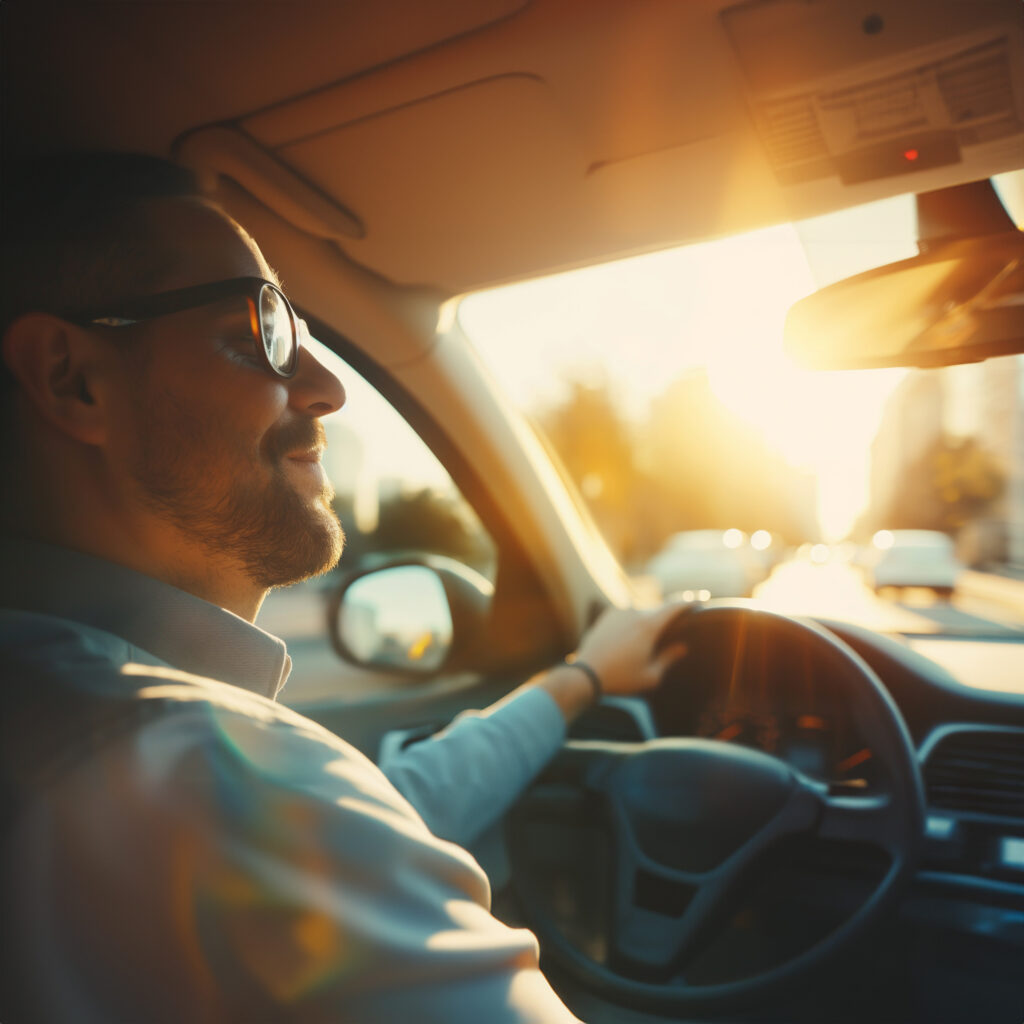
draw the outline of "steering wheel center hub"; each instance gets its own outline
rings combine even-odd
[[[786,802],[797,782],[785,763],[753,749],[700,739],[666,739],[651,742],[618,764],[603,788],[613,803],[624,815],[642,852],[657,863],[686,872],[705,872],[719,865],[777,814]]]

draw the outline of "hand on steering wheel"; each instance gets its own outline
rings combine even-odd
[[[657,687],[668,669],[686,655],[688,645],[681,638],[659,643],[667,627],[692,606],[679,603],[668,603],[654,610],[612,609],[605,610],[583,637],[576,652],[576,657],[590,665],[599,675],[604,693],[622,696],[641,693]]]

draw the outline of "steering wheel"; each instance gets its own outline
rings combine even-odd
[[[839,952],[888,909],[912,873],[922,832],[924,792],[911,739],[895,703],[867,664],[833,634],[811,622],[744,607],[694,605],[671,628],[672,639],[686,639],[692,647],[711,634],[732,645],[732,675],[783,650],[812,669],[815,680],[836,692],[870,750],[879,782],[862,791],[813,779],[780,759],[748,747],[699,738],[660,738],[644,742],[570,741],[513,812],[507,837],[514,889],[525,922],[539,937],[545,965],[597,996],[659,1014],[728,1010],[787,987]],[[787,856],[788,844],[811,841],[848,853],[870,849],[878,864],[865,893],[862,885],[839,921],[782,960],[742,977],[688,977],[701,952],[734,918],[760,869]],[[591,886],[584,899],[571,893],[582,885]],[[715,685],[737,685],[733,678],[715,680]],[[737,647],[755,656],[739,657]]]

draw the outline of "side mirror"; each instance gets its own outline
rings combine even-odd
[[[485,633],[493,588],[486,578],[453,560],[437,556],[380,566],[348,578],[332,599],[329,610],[332,642],[337,653],[350,663],[363,667],[426,677],[443,670],[454,671],[474,665]]]

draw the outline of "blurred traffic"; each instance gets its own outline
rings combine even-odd
[[[807,543],[787,549],[763,530],[750,535],[734,529],[723,531],[690,531],[675,535],[642,571],[631,576],[642,600],[654,601],[670,597],[698,600],[748,598],[758,606],[785,613],[837,619],[892,633],[986,636],[1024,635],[1024,579],[996,572],[967,569],[956,557],[953,542],[947,535],[931,531],[879,531],[869,544],[860,545],[847,541],[834,544]]]

